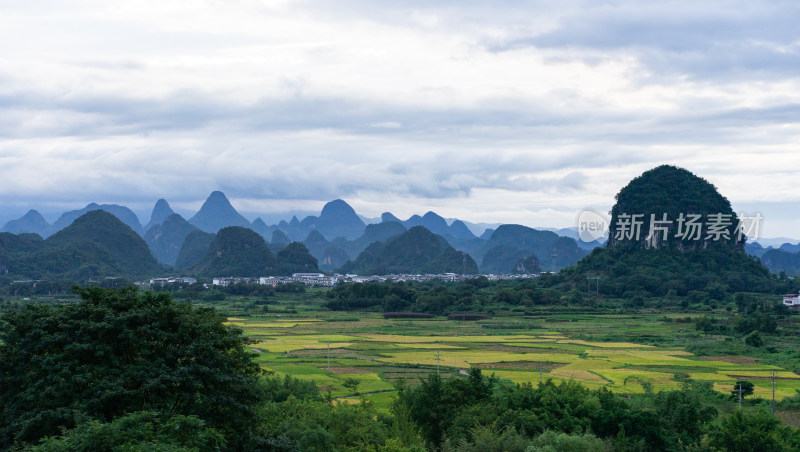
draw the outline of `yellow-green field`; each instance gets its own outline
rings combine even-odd
[[[779,400],[792,395],[800,388],[800,375],[775,366],[729,357],[699,358],[684,350],[625,341],[603,342],[574,338],[585,333],[587,327],[606,328],[626,320],[607,317],[600,321],[588,318],[583,326],[575,321],[547,329],[498,334],[497,330],[482,328],[488,322],[455,322],[442,319],[411,320],[383,319],[371,314],[358,321],[337,321],[319,313],[317,318],[306,315],[280,319],[267,315],[231,318],[230,323],[240,327],[257,342],[251,347],[260,353],[258,360],[263,367],[280,375],[287,374],[303,379],[312,380],[339,400],[350,402],[364,396],[382,408],[388,408],[395,390],[393,383],[401,378],[413,384],[438,368],[443,376],[463,375],[470,367],[478,366],[487,374],[520,383],[525,382],[536,384],[542,379],[578,381],[591,388],[605,387],[617,393],[641,393],[648,384],[656,391],[679,388],[681,378],[709,381],[721,392],[731,392],[735,380],[749,380],[755,384],[755,396],[771,398],[770,373],[777,372],[775,397]],[[343,382],[350,377],[360,381],[356,391],[344,387]],[[654,325],[651,334],[674,334],[669,330],[657,331]]]

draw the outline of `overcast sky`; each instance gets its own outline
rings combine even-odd
[[[2,0],[0,12],[0,219],[7,220],[35,207],[52,219],[60,211],[94,202],[114,202],[131,206],[146,224],[152,204],[162,196],[178,209],[195,210],[212,190],[223,190],[247,216],[296,210],[317,212],[327,200],[343,198],[366,217],[388,210],[403,218],[432,209],[446,217],[553,227],[572,226],[579,208],[609,210],[619,189],[643,171],[665,162],[682,166],[709,180],[741,211],[763,211],[765,236],[800,236],[800,1],[783,1],[462,1],[297,1],[199,0],[75,1]]]

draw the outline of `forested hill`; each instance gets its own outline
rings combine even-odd
[[[633,180],[618,193],[616,204],[612,210],[612,224],[608,246],[594,249],[589,256],[562,272],[551,281],[566,289],[586,290],[588,278],[597,292],[610,296],[630,298],[637,297],[690,296],[698,300],[720,300],[735,292],[774,292],[777,288],[775,277],[755,258],[743,252],[743,238],[736,233],[737,216],[732,212],[729,202],[709,183],[686,170],[665,165],[646,172]],[[687,237],[679,236],[688,229],[676,221],[659,225],[666,228],[666,232],[656,232],[648,239],[650,214],[655,214],[658,222],[666,215],[668,219],[677,220],[681,214],[698,214],[702,220],[701,229]],[[643,214],[640,237],[631,234],[630,224],[622,228],[620,221],[633,214]],[[716,214],[721,214],[731,224],[721,228],[719,236],[715,235],[709,224],[713,222]]]
[[[461,274],[476,274],[478,270],[477,264],[467,253],[455,250],[444,238],[433,233],[421,226],[416,226],[403,233],[384,242],[376,242],[367,247],[355,260],[344,265],[340,271],[367,275],[372,274],[408,273],[417,274],[450,272]]]
[[[67,227],[44,240],[30,234],[16,235],[3,233],[3,250],[0,264],[7,275],[24,279],[61,278],[79,280],[103,277],[149,278],[164,271],[153,257],[146,244],[136,232],[113,215],[102,210],[93,210],[84,214]]]

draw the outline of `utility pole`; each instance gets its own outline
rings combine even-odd
[[[437,362],[437,376],[439,376],[439,370],[440,354],[439,350],[437,350],[435,358]]]
[[[541,385],[543,377],[542,376],[542,363],[540,360],[539,365],[539,377],[540,377],[539,382]]]
[[[773,417],[775,413],[775,394],[776,376],[776,372],[771,372],[772,388],[772,403],[771,410]]]
[[[327,363],[328,371],[330,371],[330,342],[328,342],[327,345]]]
[[[741,409],[742,407],[742,386],[740,382],[738,385],[738,408]]]

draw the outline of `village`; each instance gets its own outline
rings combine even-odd
[[[308,286],[325,287],[332,287],[340,283],[354,282],[356,283],[393,281],[398,282],[419,282],[435,280],[450,282],[463,281],[483,277],[491,281],[536,278],[540,273],[518,274],[485,274],[465,275],[453,273],[429,274],[396,274],[363,276],[352,274],[335,274],[327,275],[323,273],[295,273],[290,276],[242,277],[213,277],[211,284],[205,284],[206,287],[216,286],[223,287],[238,283],[256,284],[273,286],[295,282],[299,282]],[[160,277],[149,280],[149,287],[176,284],[193,284],[198,282],[195,278],[187,277]]]

